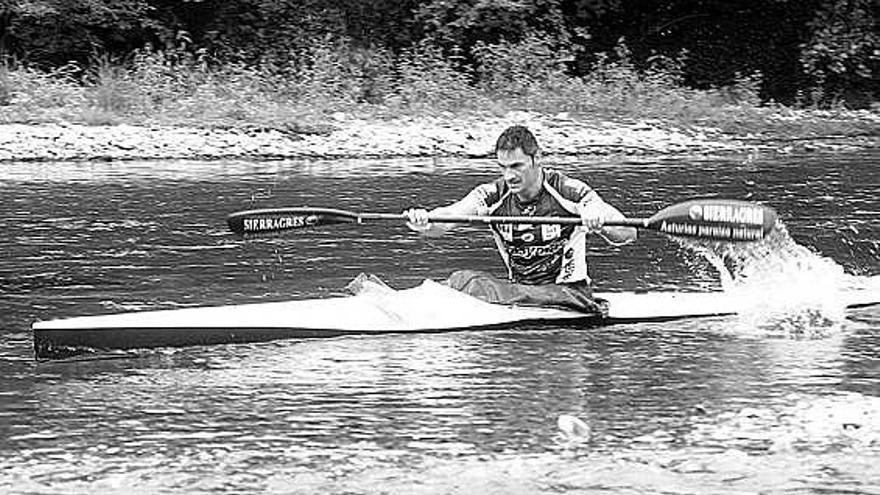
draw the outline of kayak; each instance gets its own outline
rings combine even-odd
[[[738,303],[723,292],[631,292],[595,293],[596,297],[609,301],[607,314],[586,314],[563,309],[498,305],[485,302],[430,280],[410,289],[396,290],[381,284],[367,283],[356,295],[318,299],[148,311],[77,317],[37,322],[32,325],[36,359],[55,359],[90,351],[259,342],[281,339],[330,337],[360,334],[439,332],[485,329],[542,328],[557,326],[584,328],[621,323],[664,321],[736,314],[739,309]],[[880,290],[874,287],[848,290],[842,294],[843,301],[849,308],[880,304]]]

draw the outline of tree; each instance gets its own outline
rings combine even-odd
[[[872,3],[867,0],[827,0],[822,2],[808,24],[811,33],[809,39],[801,45],[800,63],[809,81],[809,99],[814,105],[842,100],[854,106],[864,106],[877,98],[879,89],[876,84],[876,75],[880,66],[880,38],[877,34],[877,24]]]
[[[448,47],[454,45],[459,46],[467,52],[478,42],[492,44],[504,41],[511,42],[521,41],[531,33],[539,33],[561,41],[570,42],[572,38],[572,31],[566,21],[562,6],[562,0],[430,0],[420,4],[415,13],[415,20],[420,24],[425,35],[441,45]]]
[[[177,0],[150,0],[153,4],[162,5],[162,10],[172,12],[163,18],[163,25],[175,23],[188,32],[196,45],[206,48],[220,59],[233,59],[250,62],[267,61],[280,64],[291,60],[292,55],[307,50],[314,40],[329,37],[344,39],[352,44],[363,47],[376,46],[399,48],[410,45],[415,36],[411,13],[416,0],[191,0],[182,4]]]
[[[126,51],[143,44],[144,38],[149,36],[152,26],[149,20],[149,15],[152,9],[147,0],[30,0],[0,4],[0,24],[3,28],[1,49],[22,60],[41,64],[60,65],[72,60],[84,62],[96,52]]]

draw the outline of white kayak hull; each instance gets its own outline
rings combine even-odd
[[[608,315],[602,316],[551,308],[517,307],[489,304],[431,281],[411,289],[399,290],[377,287],[354,296],[307,300],[165,310],[78,317],[33,323],[35,353],[38,359],[62,357],[89,349],[125,349],[254,342],[292,338],[330,337],[350,334],[432,332],[481,329],[570,325],[586,327],[626,322],[657,321],[736,314],[737,304],[723,293],[668,292],[650,293],[596,293],[596,297],[608,300]],[[880,298],[876,290],[854,290],[846,293],[845,304],[850,307],[876,304]]]

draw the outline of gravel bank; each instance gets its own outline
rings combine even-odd
[[[303,134],[268,128],[210,128],[135,126],[131,125],[91,126],[76,124],[0,124],[0,161],[32,161],[248,158],[252,159],[405,157],[450,156],[481,157],[491,156],[495,140],[504,128],[515,123],[527,124],[536,133],[546,154],[557,155],[622,154],[688,154],[718,155],[761,150],[780,151],[880,147],[878,136],[870,133],[857,136],[824,136],[820,138],[776,139],[750,135],[733,136],[711,128],[674,128],[660,121],[616,122],[581,121],[564,114],[544,115],[522,112],[513,112],[502,118],[471,120],[446,117],[404,118],[392,120],[369,121],[336,114],[328,123],[328,131],[318,134]]]

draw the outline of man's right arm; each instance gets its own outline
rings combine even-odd
[[[462,199],[450,205],[436,208],[429,211],[417,208],[405,210],[404,214],[407,218],[407,225],[410,229],[430,237],[439,236],[454,228],[458,224],[448,223],[430,223],[427,218],[432,215],[440,216],[445,215],[463,216],[470,215],[487,215],[492,197],[496,194],[497,186],[493,183],[479,185]]]

